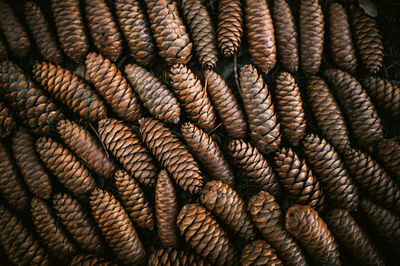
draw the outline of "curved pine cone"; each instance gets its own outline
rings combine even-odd
[[[2,38],[0,38],[0,61],[6,60],[9,57],[7,48]]]
[[[0,102],[0,137],[7,137],[15,130],[16,126],[16,124],[13,118],[11,110],[5,106],[4,105],[4,104]]]
[[[145,107],[148,109],[151,115],[160,120],[167,123],[178,124],[180,120],[180,114],[181,110],[178,101],[168,87],[155,76],[144,68],[134,64],[129,64],[125,66],[125,73],[130,83]]]
[[[202,258],[196,255],[191,254],[185,251],[178,250],[171,248],[163,248],[156,251],[150,255],[148,262],[148,266],[166,266],[170,265],[179,266],[184,266],[188,265],[195,266],[205,266],[210,264],[205,262]]]
[[[390,139],[384,139],[378,143],[377,149],[377,153],[378,157],[382,164],[391,175],[400,183],[400,145],[397,141]]]
[[[80,255],[76,255],[72,260],[70,264],[70,266],[117,266],[117,264],[105,261],[103,258],[97,257],[93,255],[79,254]]]
[[[268,243],[263,240],[257,240],[253,242],[246,245],[243,249],[241,255],[240,263],[244,266],[255,265],[283,265],[279,258],[278,258],[274,249]]]

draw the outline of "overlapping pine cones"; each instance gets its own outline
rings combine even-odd
[[[0,260],[2,265],[336,265],[397,265],[400,257],[400,97],[396,36],[400,35],[393,18],[399,11],[393,1],[360,1],[290,0],[78,0],[12,1],[0,0]]]

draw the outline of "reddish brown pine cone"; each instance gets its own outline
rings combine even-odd
[[[195,252],[201,255],[209,261],[213,265],[233,265],[237,258],[236,250],[230,241],[227,234],[216,221],[213,217],[211,213],[207,211],[204,207],[199,204],[188,204],[183,207],[178,215],[177,222],[178,227],[181,234],[185,239],[186,242],[193,248]]]
[[[322,10],[318,0],[300,0],[299,19],[300,44],[301,56],[301,61],[302,69],[304,73],[310,75],[314,75],[319,72],[322,59],[324,39],[324,18]]]
[[[251,137],[260,151],[269,152],[273,152],[279,148],[281,141],[280,125],[277,120],[271,95],[266,84],[264,84],[263,78],[257,71],[255,67],[251,65],[245,65],[240,68],[240,93],[248,119],[250,134]]]
[[[145,250],[127,213],[113,195],[106,191],[99,189],[93,191],[90,200],[90,205],[92,212],[97,224],[108,243],[112,251],[118,260],[125,264],[139,264],[145,261]]]
[[[353,254],[362,265],[385,265],[385,262],[379,253],[379,252],[373,242],[369,239],[367,235],[357,223],[355,219],[351,215],[349,211],[340,209],[333,209],[326,215],[326,221],[335,236],[340,244],[344,246],[347,250]]]
[[[139,121],[142,140],[152,152],[157,159],[168,172],[178,185],[185,191],[196,194],[199,193],[203,186],[203,179],[197,163],[189,151],[173,133],[173,132],[162,123],[157,120],[150,118],[143,118]]]
[[[157,172],[158,172],[153,160],[147,150],[141,142],[139,138],[131,129],[131,128],[120,121],[110,118],[99,121],[98,130],[101,140],[105,146],[134,178],[135,178],[141,183],[146,186],[153,187],[156,182]]]
[[[285,219],[285,227],[302,245],[302,246],[316,264],[333,265],[341,265],[340,256],[338,246],[332,234],[329,230],[326,224],[316,211],[309,206],[294,205],[288,209]]]
[[[3,39],[0,38],[0,61],[6,60],[9,57],[7,48],[3,40]]]
[[[201,83],[189,68],[181,64],[176,64],[171,67],[169,76],[170,78],[170,83],[174,90],[174,91],[183,107],[184,110],[192,121],[207,132],[210,132],[214,130],[216,126],[216,118],[213,107],[208,97],[207,92],[202,86]]]
[[[146,18],[145,13],[142,9],[139,0],[117,0],[113,2],[117,19],[122,32],[127,42],[131,54],[135,60],[136,63],[143,66],[151,66],[153,63],[155,55],[155,46],[150,32],[150,28]]]
[[[398,183],[400,183],[400,145],[397,141],[390,139],[384,139],[378,143],[377,149],[377,153],[378,157],[382,164],[391,175],[393,177],[397,180]]]
[[[126,80],[116,66],[107,58],[100,54],[96,54],[95,52],[92,52],[87,55],[86,62],[86,68],[93,84],[98,93],[101,95],[115,113],[124,120],[128,122],[133,122],[137,121],[141,113],[139,101]]]
[[[205,262],[202,258],[196,255],[191,254],[185,251],[178,250],[171,248],[163,248],[156,251],[150,255],[148,262],[148,266],[165,266],[169,265],[180,266],[190,265],[195,266],[205,266],[210,264]]]
[[[16,124],[14,120],[10,109],[6,107],[3,103],[0,102],[0,137],[6,137],[10,135],[15,129],[16,128]]]
[[[180,114],[181,110],[178,101],[168,87],[164,84],[155,76],[144,68],[134,64],[129,64],[125,66],[125,73],[133,88],[144,105],[154,117],[164,122],[176,124],[180,122]]]
[[[33,66],[32,70],[34,77],[44,88],[48,92],[56,99],[72,110],[77,116],[90,121],[95,122],[106,117],[106,108],[103,102],[91,87],[83,80],[76,75],[58,65],[46,62],[38,62]]]
[[[338,154],[330,144],[324,139],[312,134],[308,134],[303,141],[303,150],[307,158],[307,161],[312,168],[313,172],[321,183],[323,189],[330,204],[344,209],[353,210],[358,206],[359,200],[359,192],[357,187],[354,182],[349,176]]]
[[[283,265],[279,258],[277,257],[276,252],[268,243],[263,240],[257,240],[248,244],[243,248],[240,261],[241,265],[245,266],[256,265]]]
[[[251,216],[253,222],[261,233],[264,239],[268,241],[276,250],[283,262],[288,265],[307,265],[306,259],[300,247],[295,240],[287,231],[284,227],[281,210],[274,197],[267,192],[261,191],[249,200],[247,209]]]
[[[76,255],[72,260],[70,264],[72,266],[117,266],[117,264],[105,261],[103,258],[97,257],[93,255],[79,254],[80,255]]]

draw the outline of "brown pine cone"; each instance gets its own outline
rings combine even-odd
[[[184,110],[192,121],[207,132],[210,132],[214,130],[216,126],[216,118],[212,104],[208,98],[207,91],[202,87],[201,83],[189,68],[181,64],[176,64],[171,67],[169,76],[170,78],[170,85],[173,87],[174,91],[183,107]]]
[[[323,265],[341,265],[340,256],[338,246],[332,234],[329,230],[326,224],[316,211],[309,206],[294,205],[288,209],[285,219],[285,228],[299,241],[315,263]]]
[[[98,130],[101,140],[105,146],[134,178],[135,178],[141,183],[146,186],[153,187],[156,182],[157,172],[158,172],[153,160],[147,150],[141,142],[139,138],[131,129],[131,128],[120,121],[110,118],[99,121],[98,126]]]
[[[112,251],[118,260],[125,264],[139,264],[145,261],[145,250],[127,213],[123,208],[120,202],[117,201],[113,195],[106,191],[99,189],[94,189],[90,198],[90,206],[95,220],[103,235],[107,241]]]
[[[184,266],[188,265],[195,266],[205,266],[210,264],[205,262],[202,258],[196,255],[191,254],[185,251],[178,250],[171,248],[163,248],[156,251],[150,255],[148,262],[148,266],[166,266],[170,265],[179,266]]]
[[[207,211],[204,207],[199,204],[188,204],[183,207],[178,215],[177,224],[181,234],[184,237],[186,242],[192,247],[195,252],[201,255],[214,265],[232,265],[236,262],[237,256],[236,251],[229,239],[227,234],[216,221],[213,217],[211,213]]]
[[[46,61],[50,61],[56,64],[61,64],[63,60],[63,57],[56,41],[56,39],[51,30],[47,20],[44,14],[36,3],[32,1],[27,1],[25,4],[25,9],[24,9],[26,21],[32,34],[32,36],[40,53]]]
[[[217,32],[218,45],[222,53],[225,57],[229,57],[237,53],[240,46],[243,33],[242,5],[240,0],[220,0],[218,4]]]
[[[250,243],[245,246],[242,251],[241,256],[240,262],[242,266],[259,265],[283,265],[279,258],[277,257],[276,252],[268,243],[263,240],[257,240]]]
[[[117,264],[105,261],[103,258],[97,257],[93,255],[79,254],[80,255],[76,255],[72,260],[70,264],[70,266],[117,266]]]
[[[362,62],[366,70],[373,74],[375,74],[379,72],[383,64],[384,51],[381,34],[377,25],[375,19],[366,14],[362,9],[358,7],[352,6],[351,11],[351,19],[353,34],[358,52],[360,56]]]
[[[234,164],[238,169],[241,174],[254,186],[259,190],[267,191],[275,197],[280,198],[280,188],[272,169],[268,163],[259,151],[248,143],[242,140],[234,140],[229,143],[228,148],[229,153],[233,158]]]
[[[178,185],[185,191],[196,194],[199,193],[203,186],[203,179],[197,163],[189,151],[173,133],[173,132],[162,123],[157,120],[150,118],[141,118],[139,121],[142,140],[152,152],[157,159],[168,172]]]
[[[3,137],[8,137],[15,129],[16,128],[16,124],[13,118],[11,110],[4,105],[4,104],[0,102],[0,137],[5,138]]]
[[[321,131],[322,136],[340,152],[344,151],[351,148],[351,145],[349,137],[349,132],[344,118],[340,108],[324,80],[316,76],[312,76],[308,81],[307,89],[306,90],[308,97],[308,101],[317,124]]]
[[[244,9],[245,17],[245,24],[247,32],[247,36],[249,47],[249,51],[253,64],[262,71],[268,72],[276,65],[276,51],[274,29],[272,20],[267,2],[264,0],[246,0]]]
[[[213,105],[223,124],[226,132],[230,137],[239,139],[244,138],[247,132],[247,124],[242,110],[235,96],[227,84],[217,73],[212,70],[206,70],[204,74],[205,76],[205,83],[210,97],[212,101]]]
[[[275,29],[276,43],[279,57],[280,61],[284,68],[291,72],[297,72],[299,63],[299,59],[298,36],[297,32],[296,21],[290,7],[285,0],[274,0],[273,8],[272,9]]]
[[[299,19],[300,46],[301,54],[301,61],[302,69],[304,73],[310,75],[314,75],[319,72],[322,59],[324,40],[324,18],[322,10],[318,0],[300,0]]]
[[[340,208],[351,210],[355,209],[358,205],[359,201],[359,192],[357,187],[354,182],[349,176],[338,154],[330,144],[324,139],[313,134],[309,134],[304,138],[303,145],[303,150],[307,158],[307,161],[312,168],[313,172],[321,183],[322,188],[326,194],[329,203]]]
[[[125,73],[133,88],[144,105],[154,117],[164,122],[169,123],[178,124],[180,120],[180,114],[181,110],[178,101],[168,87],[164,84],[155,76],[144,68],[134,64],[129,64],[125,66]]]
[[[335,236],[338,240],[347,250],[353,254],[362,265],[384,265],[386,264],[373,242],[369,239],[367,235],[357,223],[355,219],[351,215],[349,211],[340,209],[333,209],[326,215],[326,221]]]
[[[36,149],[39,154],[41,159],[45,165],[58,179],[65,187],[78,197],[87,197],[96,187],[95,181],[89,171],[72,152],[56,141],[49,137],[42,137],[36,140]]]
[[[155,55],[155,48],[151,34],[149,25],[146,18],[145,13],[142,9],[140,2],[137,0],[114,0],[114,6],[117,19],[122,32],[126,40],[132,56],[137,64],[144,66],[151,66],[153,63]]]
[[[6,60],[9,57],[7,48],[3,40],[3,39],[0,38],[0,61]]]
[[[95,52],[90,52],[86,58],[86,68],[93,84],[98,93],[101,95],[115,113],[124,120],[128,122],[133,122],[137,121],[141,113],[139,101],[126,80],[116,66],[107,58],[100,54],[96,54]]]
[[[377,149],[377,153],[378,157],[382,164],[391,175],[392,176],[400,183],[400,145],[397,141],[390,139],[384,139],[378,143]]]
[[[79,62],[83,60],[89,48],[89,45],[85,31],[82,15],[80,10],[80,6],[79,0],[51,0],[52,13],[57,31],[61,47],[67,56],[74,60],[74,61]]]
[[[58,65],[46,62],[38,62],[33,66],[32,70],[35,80],[42,85],[47,92],[51,94],[54,98],[62,103],[69,108],[79,117],[95,122],[106,117],[106,108],[102,100],[88,84],[76,75]]]

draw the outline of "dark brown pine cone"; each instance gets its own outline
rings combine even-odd
[[[400,183],[400,145],[397,141],[390,139],[384,139],[378,143],[377,150],[377,154],[379,159],[381,163],[391,175],[393,177]]]
[[[49,170],[57,177],[59,182],[61,183],[74,194],[78,197],[87,197],[96,187],[95,181],[88,169],[83,165],[75,155],[61,144],[49,137],[42,137],[36,140],[36,149],[39,154],[41,159]]]
[[[154,117],[164,122],[176,124],[180,122],[180,114],[181,110],[178,101],[168,87],[164,84],[155,76],[144,68],[134,64],[129,64],[125,66],[125,73],[133,88],[144,105]]]
[[[0,102],[0,137],[6,137],[10,135],[15,129],[16,128],[16,124],[12,115],[12,113],[10,109],[6,107],[3,103]]]
[[[111,108],[119,117],[128,122],[133,122],[137,121],[141,113],[139,101],[125,78],[115,65],[107,58],[100,54],[96,54],[95,52],[90,52],[86,58],[86,68],[93,84],[98,93],[101,95]]]
[[[7,48],[2,38],[0,38],[0,61],[6,60],[9,57]]]
[[[240,47],[243,31],[242,6],[240,0],[219,0],[218,3],[217,33],[218,45],[222,53],[225,57],[229,57],[237,53],[239,47]]]
[[[183,0],[182,3],[182,8],[183,14],[190,31],[194,46],[195,51],[200,63],[204,69],[211,69],[215,68],[218,58],[216,35],[214,28],[213,23],[209,14],[206,8],[201,0]]]
[[[340,256],[338,246],[332,234],[329,230],[326,224],[316,211],[309,206],[294,205],[288,209],[285,219],[285,227],[302,245],[302,246],[316,264],[325,265],[341,265]]]
[[[56,41],[56,39],[51,30],[45,15],[41,10],[39,6],[35,2],[31,1],[27,1],[25,4],[25,9],[24,9],[26,21],[32,34],[32,36],[40,53],[46,61],[50,61],[57,64],[61,64],[63,60],[63,57]]]
[[[95,189],[90,198],[90,206],[95,220],[103,235],[107,241],[112,251],[118,260],[125,264],[139,264],[144,262],[146,256],[144,248],[127,213],[123,208],[120,202],[117,201],[113,195],[106,191],[99,189]]]
[[[61,220],[62,224],[63,224],[70,234],[80,246],[84,250],[95,253],[100,253],[104,252],[99,235],[98,234],[95,226],[90,219],[88,214],[81,204],[77,200],[70,196],[66,194],[59,193],[53,196],[53,206],[55,210],[57,215]]]
[[[89,48],[89,45],[86,34],[79,5],[80,5],[79,0],[51,0],[52,13],[57,31],[61,47],[66,55],[77,62],[79,62],[83,60]]]
[[[266,84],[265,85],[262,76],[258,74],[257,69],[251,65],[245,65],[240,68],[240,93],[248,119],[250,134],[251,137],[260,151],[269,152],[275,151],[279,148],[281,141],[280,125],[277,120],[272,101],[271,95]]]
[[[260,191],[267,191],[275,197],[280,198],[280,188],[272,169],[268,163],[257,149],[246,142],[242,140],[234,140],[229,143],[228,148],[229,153],[233,158],[234,164],[238,169],[241,174],[254,186]]]
[[[203,186],[203,179],[197,163],[189,151],[173,133],[170,129],[166,127],[163,123],[151,118],[143,118],[139,121],[142,140],[152,152],[157,159],[168,172],[178,185],[185,191],[196,194],[199,193]]]
[[[78,117],[95,122],[106,117],[106,108],[102,100],[88,84],[76,75],[58,65],[46,62],[38,62],[33,66],[32,70],[34,77],[44,88],[48,92],[56,99],[72,110]]]
[[[262,71],[268,72],[276,65],[276,51],[274,29],[272,20],[267,2],[264,0],[246,0],[244,9],[245,17],[245,23],[249,48],[249,52],[251,56],[252,62],[256,67]]]
[[[169,76],[170,78],[170,84],[173,88],[175,93],[183,107],[184,110],[192,121],[207,132],[210,132],[216,128],[216,118],[213,107],[208,97],[207,92],[202,86],[201,83],[189,68],[181,64],[176,64],[171,67]]]
[[[353,254],[362,265],[385,265],[385,262],[374,244],[367,235],[357,223],[355,219],[351,215],[349,211],[340,209],[333,209],[329,211],[326,217],[326,221],[335,236],[340,244],[344,246],[347,250]]]
[[[274,161],[276,166],[275,171],[278,177],[280,183],[286,191],[289,199],[293,200],[296,204],[308,205],[319,211],[324,208],[325,202],[325,197],[321,188],[319,182],[307,165],[305,160],[301,160],[295,152],[290,148],[283,147],[275,153]]]
[[[146,18],[145,12],[142,9],[140,2],[137,0],[114,0],[114,6],[117,19],[122,32],[127,42],[131,54],[135,60],[136,63],[143,66],[151,66],[153,63],[155,55],[155,46],[150,32],[150,28]]]
[[[324,39],[324,18],[322,10],[318,0],[300,0],[299,19],[300,46],[301,54],[301,61],[302,69],[304,73],[310,75],[314,75],[319,72],[322,59]]]
[[[308,84],[306,90],[308,97],[308,101],[316,121],[321,131],[322,136],[328,140],[340,153],[351,148],[351,145],[349,137],[349,132],[344,118],[340,108],[324,80],[317,76],[313,76],[308,80]]]
[[[158,172],[153,160],[147,150],[141,142],[139,138],[131,129],[131,128],[120,121],[110,118],[99,121],[98,130],[101,140],[105,146],[134,178],[135,178],[141,183],[146,186],[153,187],[156,182],[157,172]]]
[[[80,254],[73,257],[73,258],[70,264],[70,266],[117,266],[117,264],[105,261],[103,258],[97,257],[93,255]]]
[[[177,222],[178,227],[181,234],[197,254],[201,254],[205,258],[213,265],[232,265],[236,263],[237,255],[236,251],[229,239],[227,234],[221,227],[213,217],[211,213],[207,211],[204,207],[199,204],[188,204],[183,207],[178,215]]]
[[[298,33],[297,32],[296,21],[294,17],[290,7],[285,0],[274,0],[272,9],[275,29],[276,43],[279,57],[280,61],[284,68],[293,73],[298,70],[299,62]]]
[[[159,51],[159,55],[165,60],[167,64],[172,65],[178,63],[186,64],[190,61],[192,54],[192,44],[190,41],[189,35],[179,15],[177,5],[175,1],[169,0],[157,1],[159,0],[144,0],[147,8],[147,13],[149,17],[150,24],[155,41]]]
[[[171,265],[178,266],[184,266],[188,265],[195,266],[205,266],[210,264],[205,262],[202,258],[196,255],[191,254],[185,251],[178,250],[171,248],[163,248],[156,251],[150,255],[148,262],[148,266],[167,266]]]
[[[279,258],[277,257],[276,252],[268,243],[263,240],[257,240],[248,244],[243,248],[240,261],[241,265],[245,266],[256,265],[283,265]]]

